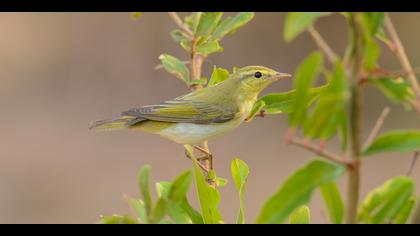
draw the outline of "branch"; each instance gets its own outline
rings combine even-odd
[[[347,162],[343,161],[341,157],[327,150],[322,149],[305,141],[305,140],[297,138],[298,137],[292,137],[286,140],[287,144],[292,144],[312,152],[334,163],[347,166],[348,164]]]
[[[385,107],[382,112],[380,116],[379,116],[364,145],[364,149],[368,147],[373,141],[377,136],[386,118],[390,112],[390,108],[389,107]]]
[[[177,25],[180,29],[181,29],[187,34],[190,39],[194,38],[193,33],[186,25],[185,26],[182,20],[178,15],[176,12],[168,12],[169,15],[172,19]]]
[[[408,74],[408,78],[410,81],[417,99],[417,103],[415,107],[418,112],[420,113],[420,86],[418,80],[411,64],[399,37],[391,20],[389,16],[390,15],[386,15],[384,23],[385,28],[388,32],[392,42],[393,42],[393,48],[390,49],[395,53],[403,68]]]
[[[331,48],[322,37],[316,29],[312,26],[311,25],[308,29],[309,34],[311,35],[317,45],[324,53],[327,57],[331,64],[334,64],[337,59],[337,57],[336,55]]]
[[[412,161],[410,165],[409,170],[408,170],[406,175],[408,176],[412,176],[411,175],[413,171],[418,158],[420,154],[420,151],[416,151],[414,154]]]

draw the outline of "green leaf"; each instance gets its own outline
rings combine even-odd
[[[330,221],[335,224],[340,224],[343,222],[344,212],[344,205],[342,200],[341,195],[336,184],[333,182],[329,182],[331,183],[327,183],[320,186],[321,194],[323,198],[329,214]]]
[[[252,112],[258,112],[262,109],[264,109],[265,113],[270,115],[286,113],[291,113],[293,110],[293,105],[296,99],[296,90],[292,90],[287,92],[281,93],[274,93],[268,94],[260,98],[256,103]],[[320,87],[310,88],[308,95],[309,101],[307,106],[310,106],[316,99],[321,91],[327,87],[325,85]],[[258,106],[263,106],[261,107],[258,109]],[[257,108],[258,110],[253,110]]]
[[[230,75],[229,71],[225,69],[220,67],[218,68],[215,66],[214,65],[212,74],[208,84],[208,87],[216,85],[228,79],[229,75]]]
[[[308,203],[314,190],[321,185],[335,180],[343,174],[347,168],[319,160],[315,160],[298,170],[287,179],[276,193],[271,197],[268,200],[264,205],[260,212],[256,222],[259,223],[271,224],[276,223],[283,223],[292,212],[298,207]]]
[[[172,184],[170,190],[168,194],[168,198],[171,204],[172,205],[176,205],[180,203],[183,200],[187,193],[191,184],[192,180],[192,172],[190,171],[186,171],[177,177]]]
[[[326,75],[330,76],[328,86],[320,93],[318,101],[314,109],[310,114],[305,122],[304,129],[305,136],[312,138],[319,138],[325,140],[331,138],[336,132],[338,129],[342,134],[342,149],[345,149],[345,147],[347,136],[347,105],[349,94],[346,75],[343,67],[340,62],[336,62],[334,71],[332,75]]]
[[[171,36],[176,42],[181,44],[182,41],[185,41],[188,45],[188,49],[190,46],[190,40],[187,34],[183,31],[177,29],[172,31],[171,32],[170,34]]]
[[[288,42],[292,41],[296,36],[303,32],[310,26],[320,17],[329,15],[332,13],[324,12],[289,12],[286,17],[285,21],[284,34],[284,39]]]
[[[383,12],[364,12],[363,15],[364,21],[365,21],[370,33],[372,36],[377,34],[381,29],[384,21],[385,15],[385,13]]]
[[[260,111],[264,111],[263,109],[265,106],[266,105],[264,101],[262,100],[257,100],[254,105],[250,113],[246,119],[244,120],[248,122],[249,122],[253,120],[253,118],[258,114],[262,112]]]
[[[248,166],[245,162],[237,158],[232,161],[231,168],[232,176],[236,186],[238,190],[239,196],[240,207],[237,220],[237,224],[244,224],[245,222],[244,209],[244,195],[245,185],[247,181],[248,177],[250,171]]]
[[[128,200],[129,204],[133,210],[135,210],[140,220],[144,223],[148,223],[148,217],[146,211],[145,205],[143,201],[142,200],[138,200],[133,198],[129,198]]]
[[[398,214],[395,218],[394,223],[397,224],[406,224],[416,204],[416,199],[417,198],[413,197],[407,201],[402,207]]]
[[[184,18],[184,24],[193,32],[195,32],[201,15],[203,13],[199,12],[195,12],[189,15]]]
[[[216,28],[214,32],[211,37],[211,39],[218,40],[222,39],[225,36],[235,31],[246,24],[251,20],[252,20],[255,14],[252,12],[241,12],[236,15],[232,18],[233,17],[226,17]]]
[[[201,214],[191,206],[186,197],[185,197],[183,201],[181,202],[180,206],[183,210],[190,218],[192,222],[192,223],[197,224],[204,224],[203,218]]]
[[[367,80],[369,84],[374,86],[380,90],[389,100],[395,103],[402,104],[407,108],[409,108],[413,105],[410,104],[415,100],[415,95],[409,83],[401,77],[396,79],[392,78],[383,77],[381,78],[371,78]]]
[[[308,206],[305,205],[297,208],[291,213],[289,221],[290,224],[309,224],[310,222],[310,210]]]
[[[155,224],[156,224],[162,221],[165,216],[167,212],[168,207],[168,203],[166,199],[162,197],[160,199],[159,197],[150,215],[150,223]]]
[[[161,60],[161,62],[165,70],[169,73],[182,80],[188,84],[190,80],[189,75],[189,71],[186,65],[180,60],[170,55],[166,54],[163,54],[159,56],[159,60]]]
[[[366,71],[371,71],[376,68],[378,57],[379,59],[380,52],[380,48],[376,41],[372,40],[374,39],[371,39],[367,40],[364,51],[364,67]]]
[[[292,104],[292,111],[289,117],[289,125],[292,127],[296,127],[301,124],[304,120],[307,108],[310,101],[310,89],[312,86],[313,82],[318,75],[322,67],[323,63],[323,55],[319,52],[314,52],[304,60],[295,73],[294,88],[296,89],[296,93],[294,101]]]
[[[220,21],[223,14],[222,12],[205,12],[201,14],[200,15],[200,16],[197,27],[195,31],[195,35],[198,36],[203,36],[205,37],[210,35],[214,30]]]
[[[129,216],[114,215],[110,216],[101,216],[100,219],[100,224],[137,224],[136,220],[133,219]]]
[[[201,44],[197,45],[196,50],[197,53],[203,55],[207,55],[218,52],[222,52],[223,50],[224,49],[220,46],[218,41],[207,41]]]
[[[138,181],[140,189],[140,191],[145,207],[147,215],[150,216],[150,215],[152,208],[152,201],[151,194],[149,189],[149,185],[150,167],[149,165],[144,165],[139,172],[138,177]]]
[[[420,149],[420,130],[410,130],[406,131],[395,131],[386,133],[380,136],[375,140],[373,142],[367,149],[363,151],[363,155],[367,156],[370,155],[385,152],[412,152],[416,151]]]
[[[412,179],[404,176],[396,177],[389,180],[382,186],[371,191],[363,202],[358,214],[358,219],[365,223],[372,223],[376,224],[391,223],[395,220],[402,211],[406,211],[408,209],[405,209],[407,202],[412,201],[414,190],[414,183]]]
[[[190,145],[185,145],[186,150],[192,158],[194,167],[194,172],[197,188],[198,195],[200,203],[203,220],[205,224],[217,224],[222,222],[221,214],[218,207],[220,202],[220,195],[217,189],[207,183],[206,179],[201,172],[201,170],[198,165],[197,161],[195,158]]]

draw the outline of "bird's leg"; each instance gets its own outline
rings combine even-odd
[[[204,166],[203,165],[198,159],[199,158],[196,158],[198,166],[206,173],[209,173],[209,170]],[[193,159],[190,155],[188,151],[186,149],[185,153],[186,157],[191,160],[193,161]]]
[[[207,182],[211,185],[215,186],[215,180],[211,177],[209,176],[209,172],[213,170],[214,170],[213,163],[213,155],[206,149],[196,145],[192,146],[197,150],[205,154],[203,156],[196,159],[199,160],[201,162],[202,166],[207,166],[209,171],[206,172],[207,176]]]

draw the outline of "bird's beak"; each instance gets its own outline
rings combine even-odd
[[[274,75],[270,77],[269,76],[269,80],[276,81],[292,77],[292,75],[287,73],[278,73]]]

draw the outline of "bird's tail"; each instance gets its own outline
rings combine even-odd
[[[92,122],[89,128],[91,130],[103,131],[114,130],[118,130],[128,128],[137,118],[133,116],[121,116],[116,118],[110,119],[100,120]]]

